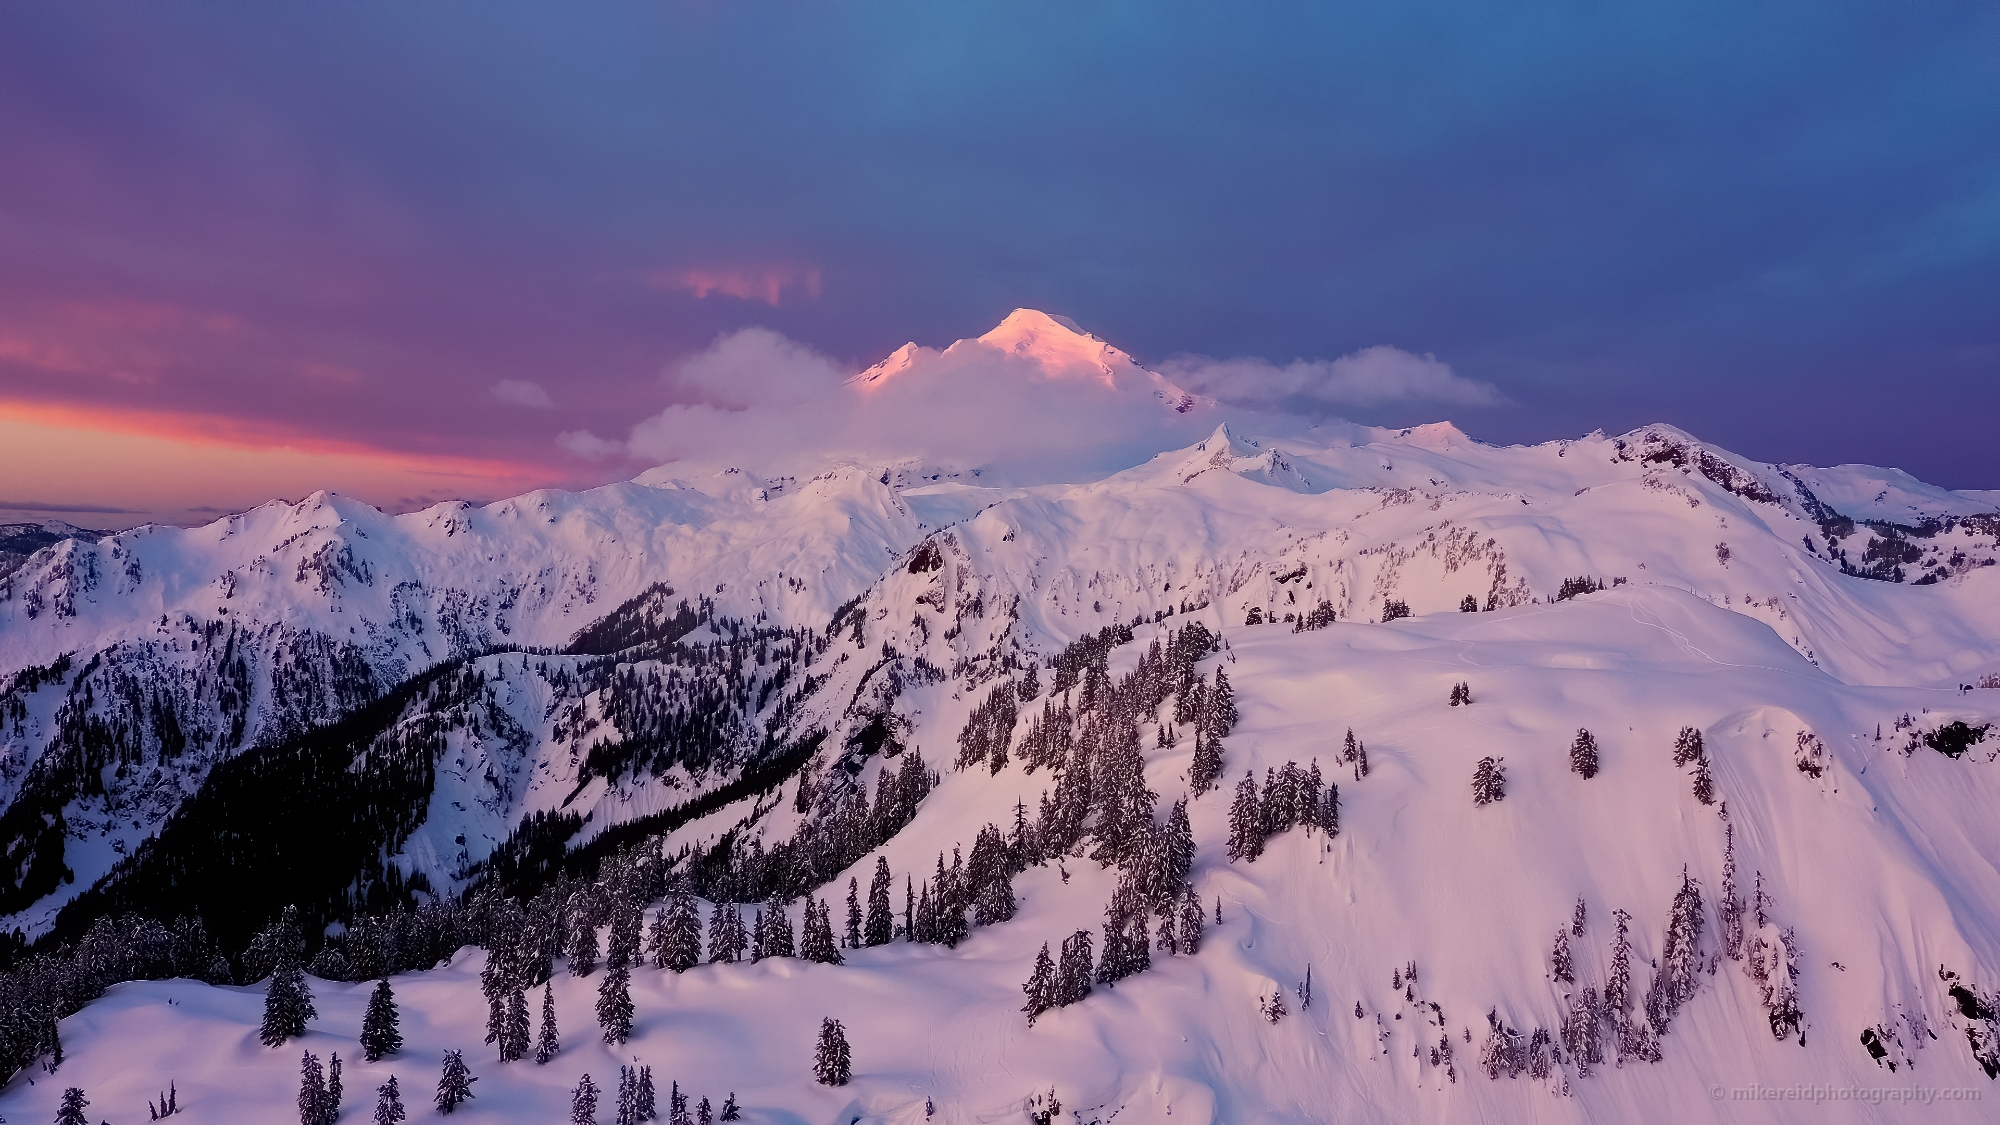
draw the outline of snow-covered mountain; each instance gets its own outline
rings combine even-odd
[[[2000,698],[2000,518],[1992,494],[1939,490],[1892,469],[1757,464],[1666,425],[1523,448],[1485,446],[1446,423],[1396,430],[1235,420],[1063,319],[1023,310],[977,341],[901,350],[847,384],[861,404],[899,380],[989,376],[1084,384],[1207,434],[1117,472],[1052,485],[933,450],[785,476],[659,468],[621,485],[392,516],[326,493],[186,529],[155,527],[46,545],[0,582],[0,921],[51,948],[105,917],[202,915],[240,977],[261,976],[242,943],[295,903],[327,974],[360,948],[341,925],[415,901],[483,901],[606,882],[650,842],[708,900],[841,903],[885,861],[898,884],[951,887],[954,848],[981,864],[981,826],[1041,843],[1013,852],[1015,912],[950,945],[903,940],[846,951],[839,967],[779,958],[636,975],[633,1038],[605,1047],[587,1027],[598,978],[558,976],[552,993],[573,1048],[547,1066],[489,1061],[479,948],[394,980],[410,1017],[404,1056],[354,1069],[428,1083],[443,1049],[485,1057],[473,1120],[553,1120],[583,1069],[603,1079],[634,1057],[772,1120],[1025,1120],[1024,1098],[1051,1090],[1081,1119],[1264,1121],[1442,1118],[1874,1118],[1882,1099],[1770,1100],[1747,1087],[1989,1089],[2000,1060],[2000,841],[1992,723]],[[171,1079],[201,1121],[273,1118],[296,1094],[296,1059],[255,1041],[264,986],[128,982],[63,1021],[59,1079],[23,1072],[0,1095],[0,1113],[33,1120],[72,1082],[101,1104],[136,1107]],[[1195,853],[1186,881],[1208,928],[1196,955],[1171,955],[1030,1023],[1019,1009],[1038,949],[1087,930],[1107,956],[1182,797]],[[307,1050],[353,1037],[367,986],[315,982],[323,1002]],[[808,1064],[822,1015],[846,1022],[854,1084],[817,1087]],[[1227,676],[1238,719],[1203,709]],[[1246,837],[1239,783],[1247,774],[1260,828]],[[1982,1101],[1943,1100],[1936,1111],[1979,1120]],[[1325,820],[1325,784],[1337,784],[1338,833]]]

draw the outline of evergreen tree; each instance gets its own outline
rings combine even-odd
[[[1204,932],[1205,918],[1200,900],[1191,885],[1183,889],[1179,909],[1178,946],[1180,954],[1191,955],[1198,954]]]
[[[735,1121],[741,1119],[741,1112],[732,1091],[727,1096],[721,1108],[719,1121]]]
[[[327,1089],[327,1099],[325,1105],[324,1121],[329,1125],[337,1119],[343,1098],[342,1069],[341,1060],[337,1053],[332,1053],[329,1059]]]
[[[842,964],[843,958],[834,938],[829,919],[829,906],[822,900],[815,900],[809,897],[806,903],[803,930],[800,945],[800,956],[810,962],[826,964]]]
[[[765,914],[761,908],[754,912],[751,934],[751,958],[753,963],[760,961],[766,956]]]
[[[365,1011],[360,1040],[365,1059],[370,1062],[375,1062],[402,1049],[402,1039],[398,1026],[399,1019],[390,984],[386,979],[380,981],[372,993]]]
[[[636,1080],[632,1067],[621,1065],[613,1120],[615,1125],[639,1125],[635,1108]]]
[[[1571,925],[1571,936],[1579,937],[1583,936],[1586,922],[1586,904],[1583,896],[1579,894],[1573,913]]]
[[[704,1095],[698,1102],[696,1110],[696,1125],[713,1125],[713,1112],[709,1098]]]
[[[452,1050],[445,1052],[435,1101],[440,1114],[451,1114],[466,1100],[475,1096],[470,1085],[478,1079],[471,1075],[460,1051]]]
[[[301,1058],[301,1083],[297,1099],[297,1107],[301,1125],[323,1125],[333,1117],[328,1111],[329,1099],[322,1068],[318,1058],[306,1051]]]
[[[1684,766],[1705,756],[1704,738],[1698,729],[1691,727],[1683,727],[1677,736],[1674,750],[1673,761],[1677,767]]]
[[[1018,686],[1019,699],[1024,702],[1030,702],[1039,697],[1041,693],[1041,687],[1037,663],[1030,661],[1027,665],[1024,675]]]
[[[734,904],[716,902],[712,910],[709,925],[708,942],[710,963],[735,963],[737,949],[735,930],[740,927],[740,917]]]
[[[1695,760],[1695,770],[1692,788],[1693,794],[1699,803],[1705,806],[1712,805],[1716,802],[1715,787],[1708,760],[1705,755]]]
[[[675,1081],[670,1087],[669,1108],[669,1119],[670,1125],[690,1125],[688,1118],[688,1098]]]
[[[1504,759],[1489,756],[1481,759],[1476,768],[1472,786],[1475,806],[1482,806],[1502,800],[1505,795]]]
[[[1222,774],[1223,766],[1220,741],[1205,735],[1201,728],[1197,726],[1194,752],[1189,775],[1190,795],[1199,797],[1216,786]]]
[[[795,934],[789,918],[787,905],[774,898],[768,905],[764,933],[765,957],[796,957]]]
[[[662,931],[656,953],[656,965],[678,973],[694,967],[701,960],[701,926],[698,908],[691,890],[684,881],[675,890],[662,924],[655,932]]]
[[[1076,930],[1062,945],[1056,980],[1056,1005],[1063,1006],[1081,1001],[1090,994],[1094,966],[1092,944],[1088,931]]]
[[[843,939],[846,948],[859,948],[862,944],[862,914],[858,897],[858,879],[851,876],[846,908],[846,918]]]
[[[596,1113],[598,1100],[598,1090],[588,1073],[581,1075],[580,1083],[573,1091],[572,1107],[570,1125],[597,1125]]]
[[[517,988],[509,996],[504,1032],[501,1042],[501,1062],[516,1061],[527,1056],[530,1042],[530,1024],[524,990]]]
[[[1579,729],[1570,749],[1571,770],[1585,779],[1593,778],[1599,771],[1599,752],[1593,736],[1587,729]]]
[[[1558,980],[1567,983],[1574,983],[1574,973],[1567,929],[1559,927],[1556,933],[1551,955],[1551,964],[1553,976]]]
[[[823,1020],[815,1056],[814,1073],[817,1083],[829,1086],[845,1086],[851,1078],[851,1055],[841,1021],[829,1018]]]
[[[288,955],[280,958],[268,984],[263,1018],[259,1035],[261,1041],[268,1047],[279,1047],[288,1039],[305,1034],[308,1022],[317,1015],[310,989],[296,960]]]
[[[630,969],[622,966],[609,971],[600,985],[597,1006],[597,1015],[606,1043],[622,1044],[629,1038],[634,1018],[634,1006],[629,993]]]
[[[542,1002],[540,1026],[536,1046],[536,1063],[545,1065],[560,1052],[560,1044],[552,992],[552,981],[546,983]]]
[[[1664,1013],[1669,1017],[1693,996],[1698,987],[1698,974],[1701,964],[1699,945],[1704,919],[1701,896],[1698,885],[1684,869],[1682,884],[1674,899],[1661,954],[1660,978],[1663,982]],[[1665,1019],[1658,1023],[1657,1030],[1665,1033]]]
[[[657,1119],[655,1086],[650,1065],[642,1065],[638,1069],[634,1103],[635,1112],[638,1120],[648,1121]]]
[[[1229,815],[1229,833],[1227,852],[1230,861],[1244,860],[1253,862],[1262,853],[1264,841],[1263,817],[1259,806],[1256,784],[1251,774],[1247,772],[1238,784]]]
[[[1036,959],[1029,979],[1022,987],[1028,998],[1022,1009],[1026,1014],[1030,1027],[1040,1015],[1056,1004],[1056,971],[1047,943],[1043,942]]]
[[[396,1125],[406,1120],[406,1110],[400,1098],[398,1080],[392,1074],[378,1090],[378,1103],[374,1116],[375,1125]]]
[[[1215,673],[1213,685],[1206,694],[1205,702],[1207,707],[1206,720],[1208,732],[1213,739],[1219,740],[1229,735],[1238,720],[1238,712],[1234,700],[1233,689],[1224,671],[1218,667]]]
[[[1611,969],[1603,995],[1606,1009],[1615,1021],[1621,1022],[1628,1018],[1630,1000],[1631,952],[1629,937],[1630,914],[1619,908],[1613,915],[1616,925]]]
[[[570,970],[573,976],[586,977],[596,969],[599,956],[599,946],[596,922],[590,911],[579,904],[572,915],[569,948]]]
[[[80,1087],[69,1087],[63,1093],[54,1125],[89,1125],[84,1112],[89,1103]]]
[[[1010,879],[1005,869],[993,871],[987,879],[975,905],[975,922],[980,925],[992,925],[1012,919],[1017,906]]]
[[[892,878],[886,857],[878,856],[869,894],[867,915],[864,936],[864,944],[871,947],[889,943],[892,939],[893,921],[890,902],[890,893]]]

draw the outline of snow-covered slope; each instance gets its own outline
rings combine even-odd
[[[1975,1012],[2000,986],[1996,742],[1947,758],[1922,740],[1958,721],[1977,731],[2000,706],[2000,517],[1985,494],[1938,490],[1892,470],[1760,465],[1663,425],[1533,447],[1488,447],[1444,423],[1402,430],[1216,431],[1119,473],[1069,484],[998,488],[914,461],[763,480],[747,469],[683,482],[667,467],[620,486],[389,517],[338,496],[268,506],[197,529],[151,528],[46,548],[0,584],[0,792],[16,923],[40,934],[99,876],[113,902],[219,765],[254,745],[280,764],[310,727],[386,698],[357,738],[352,776],[398,754],[423,756],[425,778],[363,877],[455,895],[488,879],[534,817],[576,816],[570,849],[661,832],[666,854],[784,855],[920,752],[941,774],[906,825],[810,879],[835,906],[885,858],[899,883],[1059,790],[1060,770],[1030,770],[1022,754],[1052,692],[1021,702],[999,767],[951,768],[995,692],[1076,675],[1105,637],[1112,682],[1192,622],[1221,638],[1193,669],[1232,680],[1242,721],[1222,741],[1222,788],[1191,794],[1195,738],[1174,707],[1133,715],[1158,818],[1189,795],[1196,895],[1223,918],[1195,956],[1155,954],[1152,968],[1027,1025],[1020,988],[1042,943],[1099,927],[1120,875],[1084,843],[1015,877],[1021,912],[951,948],[897,940],[828,967],[789,959],[638,974],[635,1038],[613,1050],[589,1033],[592,978],[555,985],[572,1048],[549,1066],[485,1064],[471,1120],[547,1120],[584,1069],[604,1080],[635,1057],[715,1098],[733,1089],[759,1120],[925,1120],[1010,1120],[1050,1086],[1084,1120],[1566,1119],[1875,1119],[1879,1103],[1743,1100],[1745,1086],[1993,1088],[1973,1055],[1999,1030]],[[127,983],[61,1024],[68,1058],[57,1081],[14,1079],[0,1113],[47,1117],[62,1084],[131,1108],[175,1076],[197,1120],[263,1119],[291,1103],[298,1059],[255,1043],[260,991],[177,982]],[[1603,1064],[1552,1055],[1582,994],[1610,981],[1615,910],[1629,913],[1633,1012],[1655,977],[1684,872],[1699,890],[1698,974],[1666,1021],[1657,1063],[1607,1042]],[[438,1051],[463,1047],[485,1059],[479,949],[398,981],[412,1047],[356,1074],[433,1081]],[[1061,319],[1023,311],[981,340],[1048,379],[1088,378],[1186,410],[1178,389]],[[1340,834],[1280,831],[1256,861],[1228,859],[1233,786],[1315,761],[1340,790]],[[823,1015],[847,1022],[857,1080],[837,1090],[811,1084],[810,1045]],[[1791,958],[1801,1024],[1773,1033],[1758,957]],[[313,1051],[355,1034],[362,988],[325,983]],[[1684,727],[1701,733],[1716,802],[1702,803],[1674,745]],[[1582,899],[1571,981],[1555,979],[1550,944]],[[1502,760],[1505,798],[1475,807],[1473,773],[1482,758]],[[1571,744],[1592,731],[1602,772],[1572,772]],[[879,383],[924,357],[914,346],[856,378]],[[455,669],[442,688],[397,689],[431,668]],[[1728,950],[1729,902],[1744,903],[1744,938]],[[1368,772],[1342,756],[1349,729],[1366,744]],[[1943,1119],[1982,1119],[1980,1102],[1949,1101]],[[1274,1024],[1259,1006],[1276,993],[1291,1010]]]

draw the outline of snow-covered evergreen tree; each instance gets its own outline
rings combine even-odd
[[[819,1084],[830,1086],[845,1086],[851,1078],[851,1053],[841,1022],[830,1017],[823,1020],[814,1060],[814,1077]]]
[[[622,966],[608,971],[600,986],[596,1008],[598,1020],[606,1043],[621,1044],[629,1038],[634,1020],[634,1007],[630,994],[630,969]]]
[[[843,943],[848,948],[859,948],[862,944],[862,914],[858,894],[858,878],[851,876],[846,905],[845,925],[843,932]]]
[[[1262,854],[1264,843],[1264,820],[1259,804],[1256,784],[1252,775],[1247,772],[1238,784],[1229,814],[1229,831],[1227,854],[1230,861],[1244,860],[1252,862]]]
[[[1559,927],[1556,933],[1551,954],[1551,971],[1554,978],[1565,983],[1574,983],[1574,973],[1569,940],[1570,936],[1567,928]]]
[[[1063,942],[1057,969],[1055,1000],[1056,1006],[1065,1006],[1086,999],[1091,992],[1094,964],[1092,942],[1089,932],[1079,929]]]
[[[683,880],[675,889],[660,924],[656,928],[656,966],[679,973],[694,967],[701,959],[701,925],[698,908],[692,891]]]
[[[1472,785],[1474,804],[1479,807],[1505,799],[1505,786],[1504,759],[1488,756],[1480,760],[1476,767]]]
[[[634,1098],[634,1108],[638,1120],[648,1121],[657,1119],[656,1090],[650,1065],[641,1065],[638,1069]]]
[[[89,1125],[85,1112],[89,1103],[80,1087],[67,1087],[63,1093],[55,1120],[55,1125]]]
[[[324,1125],[333,1118],[328,1109],[329,1097],[320,1060],[309,1052],[304,1052],[301,1063],[301,1081],[297,1099],[297,1108],[301,1125]]]
[[[444,1053],[435,1101],[440,1114],[451,1114],[466,1100],[474,1097],[471,1086],[478,1079],[471,1074],[461,1051],[449,1050]]]
[[[536,1042],[535,1056],[537,1064],[545,1065],[561,1051],[552,990],[552,981],[546,982],[541,1007],[540,1024]]]
[[[289,1039],[305,1034],[308,1022],[317,1016],[310,989],[296,960],[288,955],[279,958],[267,988],[263,1018],[258,1036],[267,1047],[278,1047]]]
[[[390,1075],[386,1082],[378,1088],[378,1101],[373,1118],[375,1125],[397,1125],[406,1120],[407,1115],[405,1107],[401,1101],[398,1080],[394,1075]]]
[[[863,944],[871,947],[889,943],[892,939],[893,918],[891,913],[890,896],[892,876],[885,856],[878,856],[869,892]]]
[[[1599,771],[1599,752],[1593,735],[1586,729],[1579,729],[1570,749],[1570,769],[1585,779],[1592,779]]]
[[[569,1125],[598,1125],[596,1115],[599,1094],[597,1088],[590,1075],[586,1072],[581,1077],[579,1083],[572,1092],[572,1107]]]
[[[1021,1010],[1026,1013],[1030,1027],[1040,1015],[1057,1004],[1057,983],[1055,966],[1051,957],[1048,944],[1044,941],[1037,956],[1029,979],[1022,987],[1027,999]]]
[[[807,961],[825,964],[841,964],[843,959],[834,937],[829,918],[829,906],[822,900],[815,900],[809,897],[806,903],[803,932],[800,944],[800,956]]]
[[[1673,757],[1675,766],[1684,766],[1705,756],[1705,749],[1703,737],[1700,731],[1693,727],[1683,727],[1677,735]]]
[[[530,1024],[524,989],[515,988],[508,998],[507,1011],[500,1046],[501,1062],[511,1062],[526,1057],[530,1042]]]
[[[1222,746],[1220,740],[1207,736],[1201,728],[1197,726],[1195,736],[1195,746],[1189,774],[1190,795],[1198,797],[1217,786],[1223,771]]]
[[[360,1042],[366,1061],[375,1062],[400,1050],[402,1046],[402,1037],[398,1027],[399,1018],[390,984],[383,978],[372,992],[364,1014]]]

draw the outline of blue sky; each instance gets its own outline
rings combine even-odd
[[[764,326],[858,369],[910,338],[932,346],[985,331],[1017,305],[1064,313],[1149,363],[1177,356],[1331,359],[1380,344],[1426,355],[1506,396],[1497,406],[1390,404],[1358,420],[1402,424],[1448,416],[1488,441],[1534,441],[1666,420],[1759,460],[1889,463],[1949,487],[2000,488],[2000,8],[1971,4],[1129,4],[611,4],[15,4],[0,15],[0,424],[446,467],[491,489],[628,476],[634,465],[582,460],[554,443],[560,431],[616,434],[690,393],[671,372],[725,331]],[[33,498],[0,486],[0,503],[119,503],[104,488],[36,478]]]

